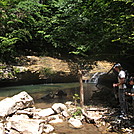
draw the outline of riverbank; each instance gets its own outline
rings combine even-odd
[[[75,64],[71,62],[67,62],[63,60],[55,58],[49,57],[43,56],[45,57],[28,56],[24,56],[26,57],[22,57],[16,58],[16,63],[11,63],[10,65],[2,64],[1,63],[0,70],[0,79],[1,77],[0,84],[1,86],[5,86],[10,85],[8,86],[19,85],[33,84],[50,83],[69,82],[74,82],[78,81],[76,69]]]
[[[55,58],[44,56],[45,57],[28,56],[24,56],[22,57],[18,57],[16,58],[16,62],[9,65],[5,64],[1,64],[0,67],[0,86],[5,86],[22,85],[48,83],[61,83],[66,82],[64,83],[71,82],[78,82],[77,65],[77,64],[71,61]],[[86,74],[84,75],[83,76],[83,80],[89,80],[95,72],[108,72],[111,68],[113,65],[114,64],[109,62],[103,61],[97,61],[88,65],[90,66],[90,70],[86,70]]]

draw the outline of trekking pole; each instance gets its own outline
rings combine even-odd
[[[112,67],[107,73],[108,74],[111,72],[116,64],[115,63]]]

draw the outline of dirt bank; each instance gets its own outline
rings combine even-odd
[[[61,82],[76,82],[78,81],[77,72],[77,64],[73,62],[60,59],[56,58],[49,57],[45,56],[44,57],[28,56],[18,57],[16,59],[16,63],[10,64],[12,65],[1,64],[0,67],[0,79],[1,77],[0,84],[1,86],[5,86],[10,85],[8,86],[15,85],[32,84],[47,83],[54,82],[52,83]],[[113,65],[113,63],[111,63],[104,61],[97,61],[92,64],[93,65],[89,64],[90,68],[90,70],[86,70],[86,74],[83,76],[83,80],[85,80],[90,79],[90,78],[94,73],[99,72],[108,72],[111,68]]]

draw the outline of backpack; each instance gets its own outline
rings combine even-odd
[[[125,71],[125,84],[127,88],[131,88],[133,86],[129,84],[131,76],[130,75],[126,69]]]

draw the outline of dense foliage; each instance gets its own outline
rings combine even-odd
[[[91,57],[112,60],[130,59],[130,60],[134,57],[133,53],[134,49],[134,22],[134,2],[131,0],[55,0],[46,1],[44,0],[1,0],[0,3],[0,54],[1,60],[7,60],[16,56],[33,54],[36,55],[53,55],[51,56],[60,55],[78,55],[87,58]]]

